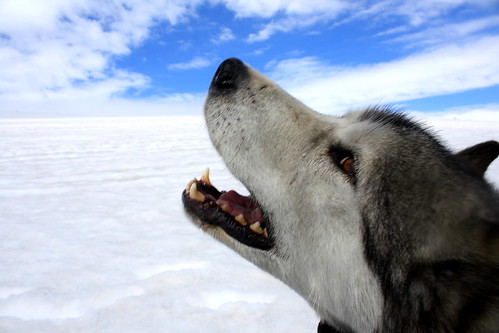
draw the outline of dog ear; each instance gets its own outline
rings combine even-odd
[[[499,154],[499,143],[496,141],[487,141],[470,147],[463,150],[457,153],[456,156],[466,161],[483,175],[487,169],[490,164],[494,161]]]

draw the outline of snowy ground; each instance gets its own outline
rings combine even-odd
[[[0,333],[113,332],[315,332],[318,320],[305,302],[280,282],[262,272],[198,230],[184,217],[179,196],[187,181],[200,175],[205,166],[211,166],[213,183],[221,188],[234,188],[246,192],[230,175],[211,146],[200,118],[107,118],[24,120],[4,119],[0,123]],[[487,139],[499,139],[499,123],[489,123],[431,120],[439,134],[456,150]],[[489,169],[488,178],[499,185],[499,160]]]

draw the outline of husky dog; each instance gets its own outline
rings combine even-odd
[[[234,191],[220,191],[213,186],[206,170],[200,180],[191,180],[182,195],[185,208],[194,223],[256,265],[286,283],[305,299],[320,317],[318,332],[483,332],[499,333],[499,195],[484,178],[484,172],[499,153],[499,143],[492,141],[479,144],[458,153],[451,153],[423,126],[388,108],[376,107],[338,117],[327,116],[312,111],[262,75],[237,59],[230,58],[220,65],[211,84],[205,106],[205,115],[211,140],[230,170],[249,190],[251,196],[243,196]]]

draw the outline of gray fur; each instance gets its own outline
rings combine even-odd
[[[399,114],[383,108],[373,108],[336,117],[316,113],[289,95],[264,76],[235,59],[229,59],[222,64],[210,88],[205,107],[205,116],[212,141],[233,174],[243,182],[267,214],[275,245],[271,250],[264,251],[241,244],[219,228],[193,218],[205,230],[247,259],[284,282],[306,299],[322,320],[323,330],[328,326],[342,332],[499,332],[499,194],[482,178],[486,168],[497,155],[497,142],[490,142],[456,154],[449,152],[427,129]],[[355,159],[355,176],[345,174],[331,156],[336,149],[351,152]]]

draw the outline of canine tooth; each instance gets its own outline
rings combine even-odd
[[[262,234],[264,233],[263,229],[261,227],[260,222],[256,222],[252,224],[249,225],[251,226],[249,226],[252,231],[256,233],[261,235]]]
[[[268,233],[266,228],[263,229],[263,234],[264,238],[268,238]]]
[[[205,200],[205,196],[200,192],[197,189],[197,184],[195,181],[191,186],[189,190],[189,194],[191,199],[201,202],[202,202]]]
[[[201,178],[201,181],[205,183],[210,186],[212,186],[209,175],[210,170],[211,169],[207,168],[203,171]]]
[[[186,187],[186,192],[189,193],[190,191],[190,189],[193,183],[197,182],[197,179],[195,178],[189,182]]]
[[[243,215],[244,214],[241,214],[239,215],[234,218],[237,222],[243,226],[246,226],[248,224]]]
[[[228,205],[224,204],[225,205],[221,205],[220,208],[222,211],[227,212],[229,209]]]

